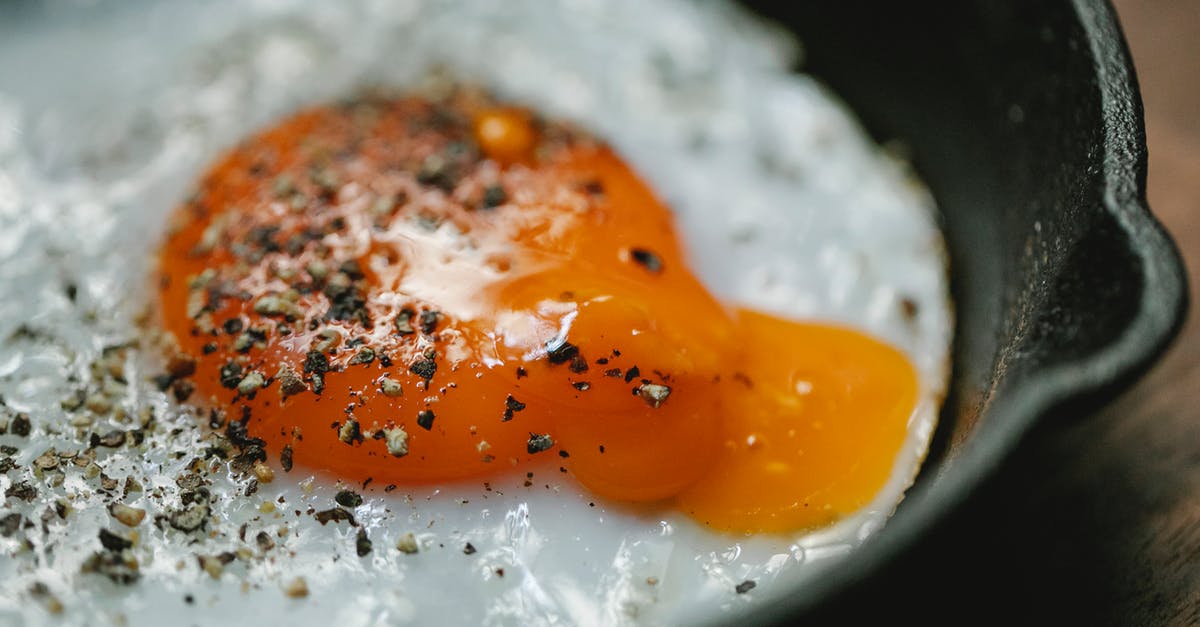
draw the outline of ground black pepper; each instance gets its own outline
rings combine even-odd
[[[630,253],[631,259],[643,267],[648,271],[654,274],[660,273],[663,268],[663,263],[660,257],[652,251],[641,248],[631,248]]]
[[[738,594],[744,594],[748,592],[756,587],[756,582],[752,580],[745,580],[735,586],[735,592]]]
[[[330,522],[338,522],[347,521],[353,526],[357,525],[354,516],[348,511],[340,507],[336,507],[329,509],[315,512],[314,517],[320,524],[325,525]]]
[[[526,404],[517,400],[510,393],[506,398],[504,411],[502,421],[509,421],[514,417],[514,413],[522,411],[526,408]]]
[[[351,508],[360,506],[363,502],[363,498],[355,492],[350,490],[341,490],[334,497],[335,502],[342,506]]]
[[[356,552],[359,557],[364,557],[372,551],[372,542],[369,538],[365,528],[360,528],[357,533],[355,542]]]
[[[553,447],[554,442],[549,434],[532,434],[531,432],[527,445],[527,452],[530,454],[536,454],[547,450]]]
[[[433,359],[423,358],[414,362],[409,368],[411,372],[419,376],[428,382],[435,375],[437,368],[437,364]]]
[[[281,466],[285,472],[289,472],[292,470],[294,461],[293,459],[294,455],[292,446],[290,444],[283,447],[280,456],[280,460]]]
[[[431,430],[434,421],[436,417],[434,412],[431,410],[425,409],[427,410],[420,410],[417,415],[417,419],[416,419],[418,426],[426,430]]]
[[[579,351],[578,347],[564,340],[557,338],[546,343],[547,353],[547,358],[551,364],[561,364],[570,361],[579,356]]]

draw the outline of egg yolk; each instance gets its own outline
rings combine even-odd
[[[721,304],[691,272],[670,211],[610,148],[579,130],[465,91],[445,100],[369,98],[305,111],[241,143],[205,174],[196,193],[175,212],[159,260],[157,315],[170,341],[168,370],[176,396],[211,410],[213,422],[232,423],[239,438],[306,468],[350,481],[408,485],[563,468],[595,495],[623,501],[668,501],[716,529],[751,532],[800,530],[826,524],[867,504],[889,477],[917,398],[916,371],[899,351],[852,330],[790,321]]]

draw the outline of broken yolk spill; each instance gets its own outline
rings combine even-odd
[[[197,192],[175,212],[160,256],[158,316],[169,338],[168,382],[177,397],[207,408],[214,423],[232,424],[231,435],[311,470],[326,471],[346,481],[406,484],[464,479],[562,466],[596,495],[627,501],[674,500],[678,508],[715,529],[746,532],[799,530],[826,524],[867,504],[889,477],[917,399],[916,371],[899,351],[853,330],[781,319],[719,303],[690,271],[669,210],[611,149],[575,128],[464,91],[444,101],[372,98],[303,112],[237,146],[204,176]]]

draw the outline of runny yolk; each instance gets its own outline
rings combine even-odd
[[[158,316],[171,342],[168,369],[175,395],[203,407],[241,444],[290,457],[298,466],[376,485],[426,483],[564,469],[597,496],[625,501],[669,501],[712,528],[744,532],[800,530],[825,524],[866,505],[888,479],[917,398],[916,371],[898,351],[855,331],[786,320],[721,304],[691,273],[670,212],[612,150],[578,130],[466,93],[448,100],[370,99],[305,111],[240,144],[205,174],[196,193],[175,213],[160,258]]]

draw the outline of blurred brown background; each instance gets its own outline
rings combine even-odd
[[[1138,494],[1129,502],[1112,505],[1130,510],[1112,527],[1110,541],[1121,549],[1113,551],[1114,578],[1124,577],[1124,594],[1118,596],[1110,619],[1127,624],[1200,624],[1200,312],[1194,304],[1180,338],[1165,360],[1147,378],[1083,429],[1080,442],[1095,458],[1097,472],[1077,486],[1103,494],[1109,482],[1136,482]],[[1200,0],[1114,0],[1134,59],[1144,101],[1149,151],[1148,198],[1152,208],[1178,242],[1189,273],[1190,290],[1194,300],[1200,291]]]

